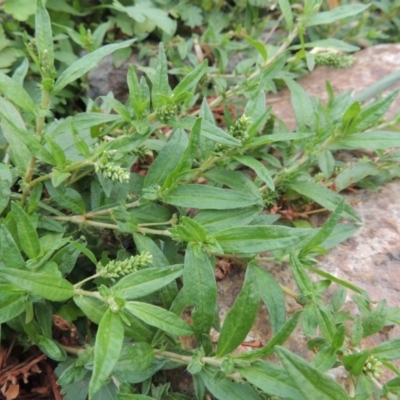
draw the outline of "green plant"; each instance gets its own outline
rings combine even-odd
[[[256,53],[243,78],[217,88],[222,90],[213,100],[207,101],[210,79],[222,83],[214,68],[197,60],[173,89],[169,86],[167,57],[162,42],[159,46],[157,64],[148,68],[140,81],[132,65],[128,72],[129,99],[125,105],[109,95],[101,98],[102,102],[89,102],[87,111],[58,120],[51,117],[52,105],[64,88],[80,79],[106,55],[133,45],[134,39],[98,47],[59,73],[56,69],[51,20],[45,6],[38,0],[35,18],[35,41],[30,41],[27,48],[36,70],[41,74],[39,105],[22,86],[26,71],[11,78],[0,72],[0,115],[5,144],[0,165],[1,192],[0,263],[0,316],[2,340],[7,344],[13,336],[25,347],[35,346],[58,363],[59,383],[68,397],[77,399],[116,399],[188,398],[172,391],[161,375],[162,371],[183,366],[191,373],[197,399],[203,399],[208,392],[217,399],[265,398],[272,396],[288,399],[367,399],[373,391],[389,398],[398,393],[399,376],[382,385],[376,379],[385,367],[398,374],[398,369],[389,361],[400,358],[398,338],[369,349],[361,349],[360,340],[379,331],[387,323],[399,323],[399,310],[380,302],[375,308],[364,290],[318,269],[314,258],[355,232],[360,218],[338,192],[352,185],[373,187],[398,175],[399,152],[385,151],[400,144],[398,133],[378,127],[396,93],[365,106],[346,93],[336,97],[328,85],[329,100],[326,105],[311,100],[288,72],[299,59],[312,64],[313,56],[303,38],[307,28],[361,13],[366,7],[354,4],[320,15],[318,2],[307,1],[300,17],[294,21],[289,1],[278,1],[289,33],[278,47],[267,46],[247,35],[243,36]],[[224,256],[246,269],[245,282],[220,329],[214,264]],[[299,227],[262,212],[279,202],[290,202],[300,210],[312,203],[332,212],[321,228]],[[270,109],[266,109],[264,92],[275,89],[279,81],[289,87],[297,121],[296,133],[276,126]],[[260,300],[268,307],[273,337],[263,348],[240,354],[234,353],[254,324]],[[303,330],[316,354],[310,363],[282,347],[301,320]],[[288,265],[298,287],[298,294],[278,284],[261,265],[271,259]],[[52,335],[52,315],[58,315],[77,327],[75,346],[64,345]],[[335,159],[336,150],[363,148],[377,153],[374,159],[362,157],[350,166]],[[324,372],[341,365],[351,374],[350,394]],[[233,104],[237,115],[226,113],[227,130],[216,125],[212,107]],[[341,310],[348,290],[353,292],[361,314],[355,318]],[[303,309],[287,319],[284,294],[295,297]],[[328,304],[323,294],[331,283],[339,285]],[[325,45],[346,48],[346,43],[328,39]],[[131,171],[134,164],[147,168],[145,176]],[[213,343],[210,334],[212,327],[220,331],[217,344]],[[282,365],[264,360],[275,353]],[[310,272],[323,278],[316,282],[310,279]],[[190,321],[183,319],[183,312],[190,312]],[[149,164],[146,159],[149,154],[156,157]],[[298,36],[301,45],[291,45]]]

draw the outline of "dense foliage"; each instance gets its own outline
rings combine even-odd
[[[397,75],[355,98],[347,92],[336,97],[328,83],[329,102],[310,99],[295,79],[320,64],[347,67],[358,45],[399,37],[398,1],[386,1],[322,9],[321,1],[307,0],[303,4],[282,0],[264,5],[263,1],[78,1],[5,1],[0,19],[0,95],[0,317],[2,346],[37,347],[57,364],[58,381],[67,399],[185,399],[190,397],[172,390],[164,372],[184,366],[191,375],[196,399],[367,399],[400,395],[399,369],[390,362],[400,358],[400,338],[369,348],[362,348],[362,339],[400,321],[400,309],[388,307],[384,299],[376,306],[365,291],[318,269],[316,257],[353,234],[362,221],[340,193],[349,186],[373,188],[399,175],[399,135],[383,117],[397,93],[362,104],[390,83]],[[149,63],[128,66],[126,103],[110,93],[97,99],[86,99],[87,75],[105,56],[112,54],[117,65],[128,59],[134,50]],[[245,269],[245,281],[221,327],[214,265],[221,260]],[[253,327],[261,301],[268,308],[272,339],[262,347],[242,354],[236,351]],[[296,118],[296,131],[290,131],[266,106],[266,94],[288,86]],[[287,220],[270,211],[290,203],[297,215],[331,211],[324,225],[316,228],[306,221]],[[315,356],[310,363],[283,347],[299,323]],[[280,262],[290,269],[299,291],[280,285],[268,271],[266,261]],[[350,378],[346,390],[326,372],[342,366]],[[337,151],[369,150],[347,165],[336,157]],[[286,314],[285,295],[294,297],[303,309],[290,316]],[[348,293],[360,309],[356,317],[343,308]],[[386,383],[378,379],[385,368],[397,376]],[[337,286],[329,301],[324,294],[330,285]]]

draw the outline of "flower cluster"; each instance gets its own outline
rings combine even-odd
[[[355,57],[351,55],[347,55],[341,54],[335,51],[323,51],[325,52],[320,52],[315,55],[315,60],[316,64],[322,66],[326,66],[334,68],[348,68],[355,62]]]
[[[248,127],[251,123],[251,119],[244,114],[232,125],[231,125],[228,132],[235,138],[239,140],[239,141],[243,143],[248,137],[247,131]],[[215,151],[219,152],[224,151],[230,148],[228,145],[216,144],[215,149]]]
[[[102,158],[95,163],[95,171],[100,173],[107,179],[111,179],[112,181],[123,182],[129,182],[130,176],[129,172],[109,160],[115,155],[111,152],[106,152],[102,157]]]
[[[156,112],[157,117],[161,122],[165,122],[167,121],[176,114],[176,110],[177,108],[175,104],[166,104],[157,109]]]
[[[382,363],[374,357],[373,356],[369,356],[364,365],[363,370],[364,374],[377,378],[381,375],[383,371],[382,370],[381,365],[382,367]]]
[[[153,260],[152,254],[145,252],[139,255],[130,257],[130,258],[123,260],[113,260],[108,263],[104,266],[98,263],[97,269],[99,274],[104,277],[111,278],[115,278],[127,275],[140,269],[148,266]]]
[[[149,156],[150,152],[149,148],[145,145],[139,145],[139,146],[133,149],[132,148],[132,153],[136,155],[141,159],[144,159],[148,154]]]

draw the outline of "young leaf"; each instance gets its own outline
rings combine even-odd
[[[306,399],[313,398],[323,400],[350,400],[350,398],[342,387],[332,378],[319,371],[306,362],[304,359],[292,353],[283,347],[277,346],[276,351],[285,369],[291,380]]]
[[[291,8],[291,4],[289,0],[278,0],[279,5],[280,7],[289,31],[292,30],[293,26],[293,17]]]
[[[175,235],[179,241],[193,242],[200,243],[205,243],[207,238],[207,232],[205,228],[199,223],[193,219],[183,216],[179,224],[169,230],[175,238]]]
[[[338,205],[335,210],[330,216],[319,231],[311,238],[309,242],[304,245],[301,251],[301,255],[305,255],[311,252],[320,245],[330,236],[338,222],[339,221],[344,208],[344,198]]]
[[[58,92],[70,83],[76,80],[85,74],[90,70],[96,66],[102,58],[111,53],[119,49],[125,48],[130,46],[136,39],[131,39],[120,43],[116,43],[107,45],[98,49],[93,52],[86,55],[75,62],[65,70],[61,74],[56,81],[52,93],[54,94]]]
[[[29,271],[7,268],[0,268],[0,278],[5,280],[15,285],[16,286],[42,298],[55,301],[66,301],[74,295],[74,289],[71,283],[56,275],[43,273],[34,273]]]
[[[333,158],[332,152],[325,150],[327,151],[323,151],[318,154],[318,165],[325,178],[328,179],[331,177],[334,171],[335,163],[334,156]]]
[[[262,399],[252,386],[246,383],[241,383],[233,382],[225,378],[220,379],[216,379],[215,375],[218,374],[216,370],[207,368],[202,370],[199,374],[205,385],[215,398],[219,400],[241,400],[245,399],[258,400]]]
[[[63,347],[57,342],[47,337],[43,336],[38,339],[37,345],[42,352],[52,359],[58,361],[65,361],[67,357],[66,353]]]
[[[243,37],[250,45],[254,47],[261,56],[264,62],[267,61],[268,57],[268,53],[265,44],[258,40],[253,39],[252,37],[247,35],[243,35]]]
[[[226,316],[219,338],[216,356],[221,357],[236,349],[243,341],[250,330],[254,322],[258,312],[260,298],[258,280],[255,264],[252,262],[248,264],[242,289],[235,301],[231,309]]]
[[[98,329],[94,349],[94,354],[93,373],[89,385],[89,398],[93,398],[93,395],[106,383],[118,360],[121,352],[124,336],[124,328],[119,314],[112,312],[109,307],[101,319]]]
[[[174,314],[162,308],[150,304],[139,302],[132,302],[126,302],[125,309],[134,316],[148,324],[171,334],[179,336],[191,336],[193,332],[192,328],[185,322]]]
[[[33,114],[35,110],[35,104],[29,94],[25,90],[22,86],[13,79],[4,74],[5,73],[0,72],[0,93],[5,97],[12,102],[18,107]]]
[[[281,249],[289,249],[295,246],[313,232],[309,229],[298,229],[282,226],[260,226],[253,225],[249,226],[237,226],[216,232],[212,236],[221,246],[226,253],[235,254],[250,254]]]
[[[214,272],[214,267],[211,263],[209,257],[202,248],[192,243],[186,248],[183,278],[184,289],[187,301],[193,308],[192,315],[194,326],[193,328],[197,339],[201,344],[201,339],[203,334],[208,335],[214,321],[216,305],[217,305],[217,287]]]
[[[177,129],[167,144],[162,149],[151,165],[146,175],[144,182],[144,188],[149,187],[154,185],[158,185],[162,186],[170,174],[179,164],[184,154],[188,144],[187,134],[182,129]]]
[[[143,297],[156,291],[178,278],[182,275],[183,269],[181,265],[175,265],[170,267],[158,268],[150,268],[136,271],[120,279],[113,287],[116,296],[126,299],[133,299]]]
[[[53,42],[51,21],[48,13],[41,0],[37,0],[37,5],[35,17],[35,36],[37,49],[41,65],[39,66],[46,68],[43,61],[49,66],[53,66],[54,62],[54,47]],[[44,51],[47,51],[47,56],[44,57]]]
[[[13,202],[11,206],[12,212],[13,217],[17,225],[18,235],[22,249],[29,258],[34,259],[38,257],[40,253],[41,248],[37,233],[29,217],[26,213],[17,203]]]
[[[254,170],[259,178],[265,183],[266,183],[269,188],[274,191],[275,187],[274,182],[267,168],[259,161],[252,157],[248,156],[240,155],[242,156],[235,156],[234,159],[235,159],[244,165]]]
[[[45,184],[46,188],[50,195],[52,199],[56,201],[62,207],[72,211],[75,214],[85,214],[85,204],[79,192],[71,188],[67,187],[63,185],[62,186],[54,187],[50,181],[46,181]]]
[[[165,180],[163,185],[163,189],[168,189],[170,190],[178,184],[179,180],[177,176],[180,172],[188,170],[192,167],[193,162],[200,145],[200,137],[202,118],[197,119],[192,128],[189,139],[189,143],[184,152],[179,162],[173,170],[169,174]]]
[[[291,101],[294,111],[296,119],[297,125],[297,132],[306,132],[314,128],[315,122],[315,118],[313,106],[311,100],[303,88],[297,83],[291,79],[284,79],[290,91],[291,95]]]
[[[289,188],[308,198],[310,198],[319,204],[331,211],[334,211],[341,201],[342,201],[343,197],[336,193],[319,184],[309,181],[298,181],[290,184]],[[360,223],[360,218],[356,214],[352,207],[345,201],[343,215],[344,217],[355,221]]]
[[[273,333],[276,335],[278,332],[284,325],[286,321],[286,304],[284,295],[282,289],[273,277],[265,270],[256,265],[255,270],[258,280],[260,297],[267,307],[270,321]]]
[[[243,367],[236,367],[236,370],[251,384],[261,389],[265,393],[282,398],[286,400],[306,400],[309,398],[304,396],[295,386],[286,371],[280,366],[267,362],[256,361],[249,366]]]
[[[305,295],[309,295],[315,292],[314,286],[308,274],[306,273],[302,264],[298,258],[294,253],[290,253],[290,265],[292,273],[297,285],[301,291]]]
[[[377,332],[382,329],[385,324],[387,312],[387,305],[385,300],[379,302],[378,306],[370,313],[366,317],[362,322],[363,332],[363,337],[367,337]]]
[[[11,234],[3,223],[0,227],[0,258],[8,268],[23,269],[25,268],[25,263],[17,245],[14,240]]]
[[[0,285],[0,323],[4,323],[16,317],[25,311],[26,301],[27,301],[27,297],[25,293],[20,293],[13,291],[5,291],[3,285]]]
[[[259,204],[260,200],[245,192],[241,192],[234,190],[223,189],[206,185],[192,184],[187,184],[187,185],[174,188],[172,191],[163,198],[164,202],[172,205],[191,208],[206,209],[217,209],[222,210],[229,209],[233,209],[250,206],[254,204]]]
[[[154,109],[156,110],[163,105],[163,96],[169,97],[171,90],[169,86],[168,77],[168,67],[163,44],[161,41],[159,44],[159,48],[158,63],[156,69],[155,78],[153,82],[152,95],[152,101]]]
[[[348,17],[356,15],[362,12],[368,8],[370,4],[365,5],[357,4],[352,4],[350,5],[346,5],[335,8],[329,11],[324,12],[320,12],[307,20],[306,25],[307,27],[319,25],[324,24],[328,24],[338,20],[341,20]]]
[[[335,141],[329,148],[333,150],[346,149],[361,149],[359,148],[374,150],[384,150],[393,147],[400,147],[400,138],[397,132],[387,131],[369,131],[367,132],[357,133],[340,138]]]
[[[193,89],[206,72],[207,66],[207,60],[204,60],[201,64],[197,65],[195,69],[193,70],[183,78],[173,90],[171,97],[173,99],[185,91],[189,91]]]

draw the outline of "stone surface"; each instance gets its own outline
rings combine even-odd
[[[301,85],[310,96],[316,96],[324,102],[328,97],[325,88],[325,81],[330,82],[336,94],[352,90],[354,94],[361,92],[389,74],[400,70],[400,44],[392,44],[388,45],[378,45],[360,51],[356,53],[356,61],[349,69],[337,69],[326,67],[316,67],[314,71],[299,81]],[[294,113],[290,101],[290,91],[285,89],[276,94],[267,94],[267,101],[268,105],[272,105],[274,113],[284,122],[289,129],[295,129],[295,122]],[[400,107],[400,96],[398,96],[390,108],[386,116],[391,119]],[[383,93],[383,96],[395,90],[400,88],[400,80]]]

